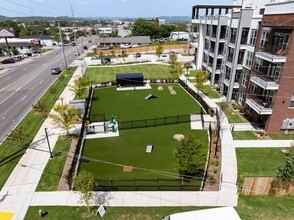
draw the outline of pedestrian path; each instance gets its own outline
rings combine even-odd
[[[0,195],[8,194],[0,203],[0,211],[7,212],[11,212],[15,214],[13,219],[23,219],[27,210],[30,205],[32,199],[36,188],[41,177],[43,171],[50,157],[46,137],[44,131],[46,127],[49,135],[49,142],[52,149],[53,149],[58,138],[59,134],[65,134],[64,131],[54,128],[51,122],[51,118],[47,118],[39,130],[33,141],[30,146],[20,160],[6,182],[0,193]],[[73,85],[73,81],[76,76],[82,75],[82,71],[81,67],[78,67],[68,85],[60,96],[63,97],[63,102],[67,103],[74,98],[75,94],[69,90],[69,86]],[[60,99],[56,102],[59,103]],[[86,59],[86,63],[88,62]]]
[[[293,147],[294,145],[294,141],[292,140],[234,140],[234,143],[235,147],[239,148],[243,148],[256,147],[256,148],[261,147],[282,147],[280,148],[289,147]]]
[[[249,131],[262,130],[264,130],[257,125],[259,124],[249,123],[232,123],[230,124],[231,128],[231,131]]]

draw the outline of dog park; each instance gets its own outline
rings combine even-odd
[[[140,79],[130,79],[129,73],[124,73],[127,81],[124,86],[121,81],[117,81],[115,86],[99,87],[93,89],[86,128],[87,134],[83,145],[79,170],[85,170],[93,173],[97,184],[96,190],[118,190],[129,191],[138,190],[142,191],[147,190],[175,191],[184,190],[194,191],[200,189],[205,168],[206,158],[198,156],[203,166],[202,172],[194,176],[181,176],[176,167],[175,149],[180,143],[181,138],[190,136],[205,143],[202,150],[207,153],[208,147],[208,139],[207,130],[191,130],[191,115],[200,114],[201,106],[177,83],[153,83],[149,84],[150,80],[144,80],[139,83]],[[116,77],[121,79],[120,73]]]

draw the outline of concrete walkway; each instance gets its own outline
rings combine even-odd
[[[6,182],[0,193],[0,195],[5,195],[7,192],[7,196],[0,203],[0,211],[11,212],[15,214],[13,219],[23,219],[30,204],[43,171],[49,159],[49,154],[48,147],[44,130],[46,128],[48,129],[49,139],[50,144],[53,149],[57,140],[59,135],[65,132],[60,130],[53,127],[50,118],[47,118],[41,127],[30,146],[20,160]],[[78,67],[65,90],[61,95],[63,98],[63,102],[67,103],[74,98],[75,94],[69,90],[69,86],[73,85],[73,81],[77,75],[78,76],[82,74],[81,67]],[[58,99],[57,103],[61,101]]]
[[[282,147],[280,148],[289,147],[293,147],[294,145],[294,141],[292,140],[234,140],[234,143],[235,147],[241,148],[258,147]]]
[[[258,124],[246,123],[232,123],[230,124],[231,128],[231,131],[249,131],[262,130],[264,130],[257,125]]]

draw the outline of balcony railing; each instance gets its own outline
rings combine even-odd
[[[221,33],[220,35],[220,39],[225,39],[226,38],[226,34],[225,33]]]
[[[278,46],[274,45],[275,46],[267,44],[263,45],[260,44],[259,47],[258,51],[261,52],[269,53],[273,55],[280,56],[284,56],[286,55],[287,47]]]
[[[267,115],[272,113],[272,101],[267,101],[263,99],[262,100],[259,96],[252,94],[253,95],[249,95],[249,96],[246,100],[246,104],[247,104],[257,112],[258,114],[263,115]]]
[[[216,32],[212,32],[212,33],[211,37],[214,38],[216,38]]]
[[[210,53],[214,53],[215,48],[210,48]]]

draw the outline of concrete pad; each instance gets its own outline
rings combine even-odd
[[[160,192],[158,191],[153,191],[151,192],[143,192],[141,193],[142,197],[142,204],[141,204],[144,208],[144,206],[148,207],[153,206],[160,206]]]
[[[142,196],[141,192],[135,192],[137,191],[131,192],[132,191],[128,192],[124,192],[123,206],[141,206],[142,202]]]
[[[111,192],[111,193],[108,200],[107,199],[107,204],[110,206],[123,206],[124,202],[125,192]]]
[[[200,192],[181,192],[180,197],[181,206],[198,206],[199,202],[198,201],[198,193]]]
[[[146,84],[143,86],[129,87],[117,87],[117,89],[115,90],[119,91],[123,91],[138,90],[144,90],[151,89],[153,88],[149,85],[151,84]]]

